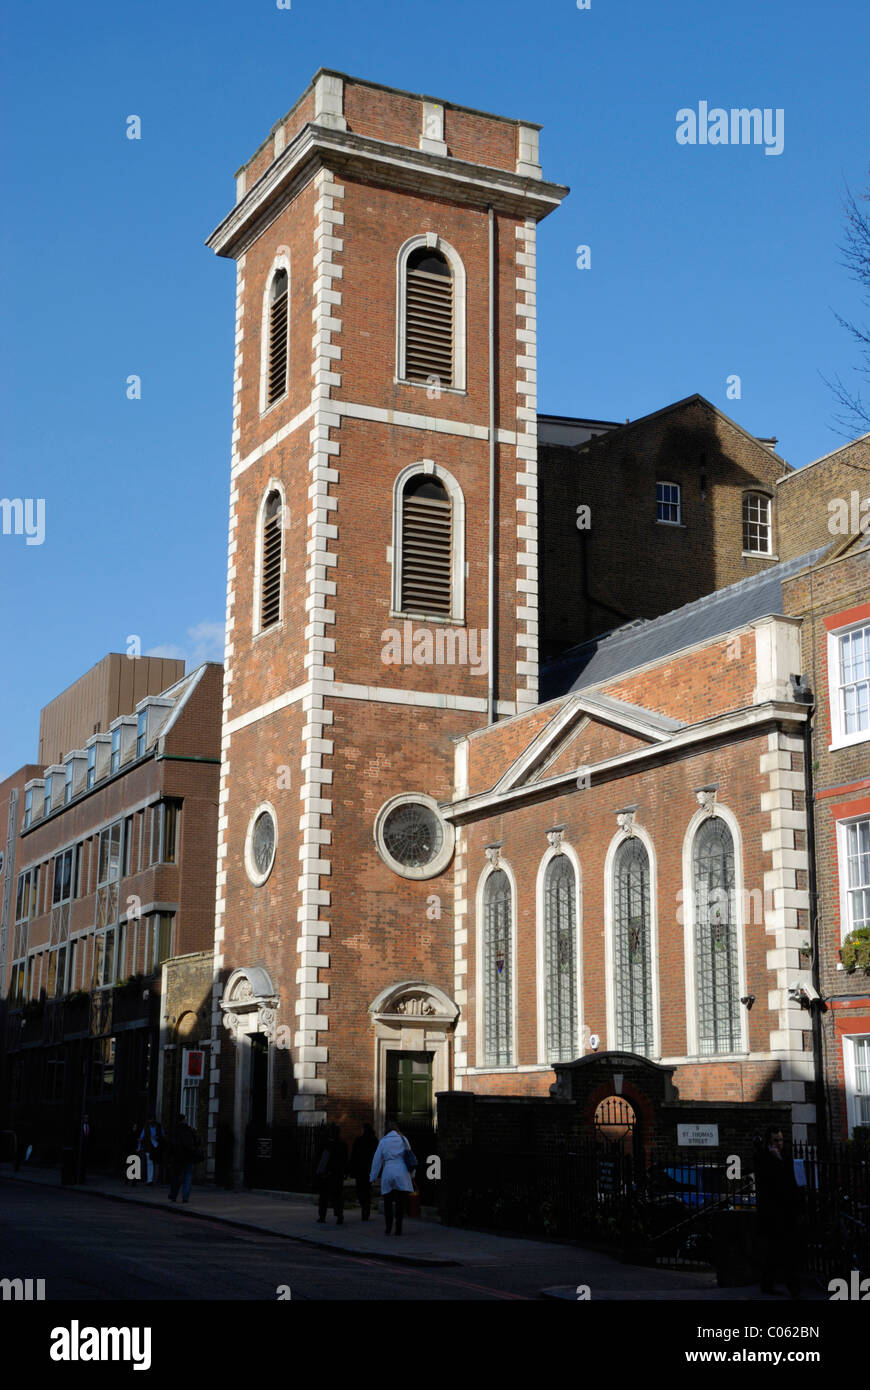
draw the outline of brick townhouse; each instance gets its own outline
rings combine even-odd
[[[140,690],[163,675],[163,662],[135,673],[136,661],[113,654],[44,711],[40,744],[58,760],[46,767],[27,766],[0,786],[5,832],[1,937],[5,1004],[2,1129],[13,1130],[47,1162],[76,1142],[83,1113],[89,1116],[92,1162],[117,1164],[132,1125],[155,1107],[169,1120],[182,1100],[193,1123],[205,1123],[196,1083],[183,1090],[180,1070],[185,1048],[199,1052],[209,1033],[222,667],[210,663],[139,699]],[[62,752],[57,740],[71,732],[77,745]]]
[[[785,613],[802,614],[803,669],[809,673],[815,704],[812,737],[814,842],[817,873],[817,987],[825,1006],[815,1010],[820,1069],[827,1092],[829,1133],[838,1140],[851,1136],[856,1125],[870,1126],[870,712],[870,527],[843,536],[816,565],[784,582]],[[845,476],[844,502],[857,482],[864,501],[870,492],[870,449],[864,449],[864,478],[852,471]]]
[[[587,1024],[600,1038],[678,1059],[689,1090],[789,1097],[804,1133],[814,1117],[807,1013],[786,997],[809,928],[802,747],[808,705],[789,677],[800,672],[799,621],[781,614],[783,569],[775,490],[789,465],[698,396],[631,426],[547,416],[537,417],[536,228],[568,191],[542,177],[538,127],[322,70],[236,177],[236,202],[207,245],[236,264],[235,354],[209,1141],[231,1131],[233,1171],[243,1173],[246,1131],[375,1118],[431,1119],[435,1093],[451,1086],[547,1088],[553,1049],[584,1048]],[[550,653],[564,653],[584,637],[644,617],[666,643],[646,659],[623,633],[605,648],[626,662],[540,706],[539,651],[545,614]],[[588,896],[583,941],[570,948],[578,993],[560,995],[558,1027],[546,1011],[549,938],[533,917],[551,890],[566,911],[582,875]],[[677,895],[719,875],[743,883],[757,917],[749,924],[720,912],[703,942],[676,921]],[[615,973],[615,874],[658,917],[636,919],[623,980],[639,979],[643,1030],[634,1038]],[[690,642],[667,611],[732,585]],[[537,751],[575,785],[580,757],[594,769],[589,789],[529,786]],[[816,544],[787,552],[789,565],[805,565]],[[579,532],[577,506],[591,504],[592,530]],[[653,972],[649,951],[659,932],[664,955]]]
[[[539,525],[548,542],[541,550],[540,581],[541,660],[547,661],[578,641],[640,618],[652,618],[812,549],[813,540],[794,550],[780,525],[777,483],[794,472],[774,451],[775,439],[757,439],[698,394],[622,425],[544,416],[539,418],[540,483]]]

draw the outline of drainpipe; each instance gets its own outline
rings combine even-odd
[[[819,998],[811,1004],[811,1015],[813,1039],[814,1080],[817,1142],[824,1147],[828,1139],[827,1110],[822,1057],[822,1009],[819,949],[818,896],[817,883],[813,764],[813,718],[816,712],[814,699],[808,707],[808,715],[804,728],[804,754],[808,868],[808,886],[810,906],[810,933],[812,985]]]
[[[487,722],[493,724],[496,718],[496,660],[495,563],[496,499],[496,281],[495,272],[495,217],[493,205],[488,205],[487,209],[489,224],[489,528],[488,579],[488,642],[487,647],[488,677]]]

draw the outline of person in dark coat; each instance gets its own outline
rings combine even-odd
[[[146,1183],[150,1185],[154,1181],[155,1168],[162,1164],[166,1141],[164,1130],[153,1112],[139,1135],[138,1144],[138,1151],[144,1155],[146,1163]]]
[[[170,1201],[175,1202],[181,1189],[183,1203],[188,1203],[192,1184],[194,1165],[202,1160],[203,1154],[201,1142],[198,1134],[187,1122],[184,1115],[180,1114],[177,1118],[171,1149],[170,1170],[170,1189],[168,1195]]]
[[[355,1182],[356,1192],[361,1207],[361,1220],[369,1221],[371,1206],[371,1190],[370,1171],[374,1155],[378,1145],[378,1141],[371,1124],[365,1122],[362,1132],[354,1141],[351,1152],[350,1173]]]
[[[343,1185],[348,1162],[348,1146],[341,1140],[339,1128],[334,1124],[328,1126],[326,1132],[326,1142],[319,1161],[316,1174],[319,1192],[318,1215],[318,1223],[325,1222],[328,1207],[332,1206],[336,1219],[336,1224],[343,1224]]]
[[[801,1246],[801,1232],[802,1198],[796,1179],[792,1160],[784,1155],[784,1136],[781,1127],[772,1127],[766,1132],[764,1144],[759,1149],[756,1160],[756,1193],[758,1217],[758,1232],[762,1247],[761,1292],[776,1293],[775,1281],[781,1277],[792,1297],[798,1297],[800,1292],[799,1266]]]

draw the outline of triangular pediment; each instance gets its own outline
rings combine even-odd
[[[568,698],[561,710],[529,744],[514,761],[493,788],[497,793],[578,769],[589,767],[637,748],[664,741],[681,727],[678,721],[667,719],[655,713],[598,694],[578,695]]]

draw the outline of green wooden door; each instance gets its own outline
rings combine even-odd
[[[430,1126],[432,1121],[432,1054],[424,1052],[388,1052],[387,1057],[387,1083],[386,1094],[388,1118],[395,1117],[401,1127]]]

